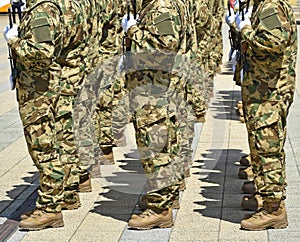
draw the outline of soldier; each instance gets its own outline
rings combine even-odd
[[[288,225],[286,209],[284,204],[286,183],[285,158],[284,145],[286,137],[286,125],[289,108],[293,100],[295,85],[295,78],[296,74],[295,70],[297,50],[297,34],[295,18],[293,11],[287,0],[255,0],[251,20],[245,15],[244,21],[240,13],[236,19],[236,26],[241,32],[242,37],[245,42],[242,47],[244,58],[244,78],[242,84],[242,94],[251,158],[251,166],[255,175],[254,179],[258,193],[262,198],[263,206],[253,214],[247,217],[241,221],[241,228],[248,230],[261,230],[271,228],[284,228]]]
[[[36,204],[36,209],[24,215],[19,225],[21,229],[30,230],[38,230],[50,227],[60,227],[64,225],[61,208],[72,209],[80,206],[79,197],[77,191],[79,183],[78,167],[79,163],[72,126],[73,121],[72,116],[74,99],[84,81],[86,74],[83,70],[87,67],[88,43],[93,15],[91,11],[90,1],[85,0],[79,2],[68,0],[32,0],[27,2],[28,9],[22,20],[18,30],[6,28],[4,34],[9,46],[16,55],[18,76],[16,85],[20,116],[23,123],[24,133],[30,154],[39,172],[40,182]]]
[[[133,215],[128,223],[129,227],[140,229],[151,229],[155,227],[165,228],[173,226],[171,203],[179,194],[179,183],[180,177],[177,177],[174,168],[180,159],[179,148],[180,144],[178,119],[176,115],[176,97],[184,97],[182,80],[179,76],[170,73],[174,66],[176,57],[181,57],[185,52],[185,32],[187,16],[187,12],[182,2],[178,1],[162,0],[164,1],[142,1],[142,6],[137,20],[133,15],[123,17],[122,26],[131,42],[131,55],[126,55],[123,59],[123,64],[126,68],[126,85],[130,95],[130,106],[134,111],[133,120],[136,132],[136,137],[141,161],[149,182],[149,189],[147,193],[147,208],[141,215]]]

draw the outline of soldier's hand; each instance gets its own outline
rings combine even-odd
[[[5,40],[8,41],[10,38],[18,36],[18,26],[14,24],[11,29],[9,26],[6,26],[3,33],[4,35]]]
[[[130,27],[132,27],[132,26],[137,24],[138,14],[136,19],[133,18],[135,17],[131,14],[130,13],[130,17],[131,18],[127,19],[128,15],[126,15],[128,14],[124,15],[122,19],[122,23],[121,24],[124,31],[127,32]]]
[[[236,23],[237,28],[240,32],[245,26],[251,26],[251,22],[248,16],[249,15],[244,15],[244,20],[242,20],[242,16],[241,14],[237,14],[236,17],[235,21]]]

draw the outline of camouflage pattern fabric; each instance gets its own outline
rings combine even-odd
[[[205,85],[206,95],[207,99],[212,92],[214,73],[212,69],[209,66],[209,56],[210,56],[212,36],[211,29],[214,20],[213,15],[213,7],[214,1],[210,1],[206,0],[202,1],[198,0],[195,0],[196,5],[195,16],[196,30],[198,46],[198,57],[200,61],[200,67],[204,72],[207,77]]]
[[[212,14],[214,20],[212,25],[211,26],[211,31],[212,41],[210,42],[211,46],[211,50],[209,58],[210,62],[209,66],[214,70],[214,74],[216,74],[222,63],[223,52],[222,29],[222,24],[224,16],[224,4],[223,0],[216,0],[214,5],[213,6],[213,10]]]
[[[83,10],[88,9],[89,1],[81,1],[80,4],[68,0],[56,1],[30,1],[27,12],[24,16],[19,28],[19,36],[11,39],[8,43],[17,56],[17,67],[19,75],[17,81],[17,94],[20,116],[23,122],[24,132],[30,154],[40,173],[40,184],[36,207],[52,212],[60,211],[59,201],[66,199],[70,200],[75,199],[74,185],[79,184],[78,170],[79,160],[77,154],[72,126],[73,121],[72,116],[74,98],[84,81],[86,63],[86,57],[88,50],[86,40],[89,33],[89,27],[86,16],[91,14]]]
[[[184,92],[185,80],[172,71],[175,67],[177,63],[184,63],[179,61],[186,52],[186,21],[188,17],[184,4],[180,1],[174,1],[165,0],[161,1],[143,1],[143,7],[139,14],[142,17],[138,23],[130,28],[127,33],[128,37],[132,40],[131,51],[131,56],[126,56],[126,85],[129,91],[130,109],[133,114],[133,120],[136,132],[136,138],[142,164],[149,183],[149,191],[147,192],[148,206],[163,209],[171,207],[173,198],[179,196],[179,182],[182,178],[183,172],[175,168],[175,166],[183,167],[180,158],[180,145],[181,139],[178,121],[179,114],[176,99],[177,94],[184,98]]]
[[[117,145],[115,140],[121,137],[125,127],[128,122],[128,118],[123,118],[128,115],[128,105],[126,102],[121,106],[120,101],[126,94],[126,90],[124,86],[124,78],[116,74],[117,68],[117,63],[113,58],[118,55],[122,54],[122,49],[123,45],[122,41],[124,34],[121,24],[121,20],[126,11],[126,1],[118,0],[103,1],[102,36],[100,43],[99,53],[100,55],[99,68],[102,69],[102,77],[99,82],[99,88],[97,96],[97,105],[93,114],[95,134],[96,136],[97,142],[102,150],[108,150]]]
[[[270,202],[276,202],[285,198],[286,178],[284,145],[286,138],[286,125],[289,108],[293,100],[295,85],[295,70],[297,50],[297,35],[295,19],[293,11],[288,2],[283,0],[270,0],[266,1],[254,1],[256,11],[252,15],[252,26],[246,26],[242,31],[242,36],[248,45],[245,54],[246,63],[244,63],[244,80],[242,84],[242,95],[250,149],[251,155],[251,165],[256,176],[255,181],[259,194],[262,195],[264,200]]]
[[[80,171],[85,170],[92,165],[97,165],[99,158],[101,152],[97,144],[94,130],[92,114],[93,112],[96,100],[95,96],[99,87],[96,82],[92,82],[85,79],[84,85],[80,89],[78,95],[76,95],[73,113],[74,119],[74,128],[78,153],[80,160]],[[102,34],[102,23],[103,13],[101,12],[103,9],[103,1],[97,0],[90,0],[90,7],[92,11],[85,11],[86,13],[90,12],[90,16],[87,16],[90,34],[86,37],[89,44],[88,48],[92,51],[87,51],[85,73],[88,74],[92,72],[97,66],[99,62],[99,44]],[[98,176],[101,174],[91,174],[94,176]]]

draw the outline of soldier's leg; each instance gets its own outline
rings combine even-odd
[[[112,164],[114,163],[113,152],[113,148],[115,145],[113,137],[112,128],[112,114],[111,103],[103,104],[99,104],[99,102],[95,110],[94,117],[95,133],[97,142],[100,148],[101,152],[100,164]],[[111,96],[111,92],[107,91],[105,94],[106,98],[106,100],[112,100]]]
[[[120,147],[122,146],[126,146],[126,142],[125,131],[126,126],[129,122],[130,118],[129,111],[129,98],[128,93],[125,87],[124,80],[124,76],[120,75],[116,75],[115,79],[114,77],[113,89],[112,114],[112,131],[115,144]]]
[[[94,128],[94,124],[93,115],[96,104],[96,93],[95,89],[97,84],[92,84],[91,82],[96,80],[91,80],[87,79],[85,85],[81,89],[79,93],[76,97],[74,107],[73,105],[74,130],[75,140],[77,148],[79,158],[80,162],[79,167],[79,192],[88,192],[92,190],[91,184],[90,177],[99,177],[100,175],[99,157],[100,149],[96,141]],[[91,174],[86,170],[88,169]],[[97,76],[95,73],[95,77]]]
[[[284,103],[264,102],[266,103],[246,105],[246,114],[251,113],[248,109],[257,110],[257,114],[250,117],[246,115],[246,122],[248,131],[250,151],[251,151],[251,166],[255,175],[254,181],[257,188],[258,193],[262,198],[263,204],[262,219],[257,219],[254,215],[249,218],[243,220],[241,223],[242,228],[252,230],[259,230],[271,227],[278,228],[283,228],[287,226],[287,216],[283,201],[286,195],[285,192],[286,185],[285,158],[284,145],[286,137],[286,119],[288,108]]]
[[[36,202],[36,209],[23,219],[21,221],[19,225],[21,229],[32,230],[36,230],[43,229],[47,227],[59,227],[64,225],[61,210],[61,206],[60,204],[63,198],[64,167],[59,157],[59,150],[57,146],[57,136],[55,126],[55,119],[53,109],[56,98],[53,92],[49,97],[37,94],[39,92],[30,93],[27,89],[23,90],[19,86],[18,91],[19,109],[24,128],[24,133],[30,155],[39,172],[39,176],[40,185],[38,191],[38,196]],[[27,92],[29,99],[23,101],[23,91]],[[43,106],[36,106],[35,103],[43,103]]]
[[[179,155],[179,142],[177,133],[172,127],[176,126],[176,121],[172,120],[172,117],[169,117],[165,107],[158,108],[151,105],[145,106],[141,110],[137,110],[134,120],[136,131],[136,138],[142,164],[149,183],[149,190],[147,193],[147,208],[142,215],[133,217],[128,223],[130,227],[141,229],[150,229],[157,226],[160,227],[168,227],[172,226],[172,212],[171,207],[174,199],[179,196],[179,185],[178,183],[181,177],[177,177],[177,175],[183,175],[174,171],[174,162]],[[145,216],[151,216],[151,219],[145,219]]]
[[[57,131],[57,143],[59,151],[60,159],[64,167],[64,196],[63,201],[61,205],[63,209],[71,209],[78,208],[80,205],[79,197],[77,193],[80,181],[79,176],[79,168],[80,163],[77,151],[77,147],[75,141],[73,125],[73,112],[74,96],[60,95],[56,107],[55,128]]]

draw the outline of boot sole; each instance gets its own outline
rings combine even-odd
[[[288,224],[288,222],[286,221],[276,224],[274,224],[269,226],[258,228],[245,228],[241,227],[242,230],[256,231],[260,231],[270,229],[283,229],[287,228]]]
[[[132,226],[128,225],[130,228],[140,230],[148,230],[156,228],[169,228],[173,226],[173,222],[168,222],[164,223],[159,223],[154,225],[142,227],[140,226]]]
[[[64,223],[62,219],[61,221],[50,222],[40,227],[32,228],[20,227],[20,230],[33,231],[37,231],[48,228],[53,228],[64,227]]]

